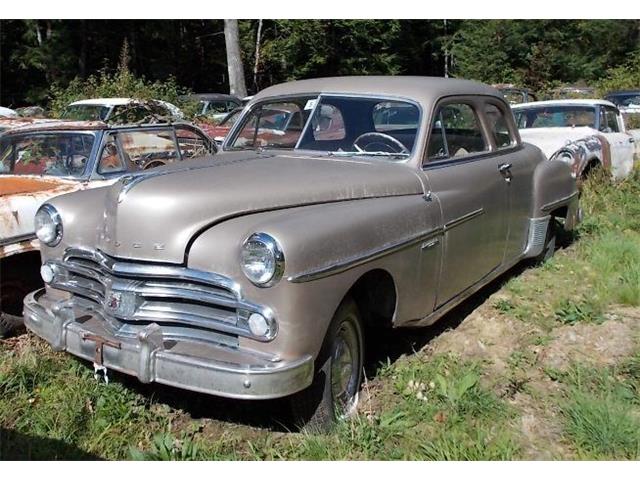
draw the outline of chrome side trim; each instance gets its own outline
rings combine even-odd
[[[437,227],[405,239],[399,241],[386,244],[363,254],[351,257],[337,263],[314,269],[294,275],[288,277],[287,280],[292,283],[302,283],[327,277],[356,267],[363,264],[383,257],[390,254],[401,250],[419,242],[427,240],[443,233],[443,228]]]
[[[449,230],[459,225],[479,216],[484,214],[485,212],[484,208],[480,207],[482,208],[477,209],[448,222],[444,226],[444,231]]]
[[[568,203],[576,197],[579,193],[577,190],[576,192],[552,202],[546,204],[541,207],[541,211],[544,213],[547,213],[559,206],[563,206]]]
[[[529,222],[529,228],[526,246],[523,255],[527,258],[535,257],[541,253],[544,249],[547,235],[547,231],[549,226],[550,216],[544,216],[546,217],[535,218],[531,218]]]

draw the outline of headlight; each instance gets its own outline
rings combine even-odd
[[[43,204],[38,210],[35,216],[34,225],[37,238],[43,243],[51,247],[55,246],[61,241],[63,234],[63,229],[61,217],[55,208],[49,204]]]
[[[246,239],[243,245],[241,256],[241,266],[244,274],[254,284],[261,287],[267,287],[276,283],[282,276],[284,269],[284,255],[277,241],[269,235],[264,233],[255,233]]]

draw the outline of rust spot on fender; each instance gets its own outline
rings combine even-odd
[[[4,196],[22,194],[28,194],[55,189],[62,185],[66,185],[68,183],[56,179],[44,178],[21,178],[13,177],[5,179],[0,178],[0,196]]]

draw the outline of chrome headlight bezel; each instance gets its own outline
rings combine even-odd
[[[34,228],[36,236],[40,242],[50,247],[54,247],[58,245],[62,239],[63,235],[63,225],[61,217],[58,211],[51,204],[43,204],[37,211],[34,220]],[[50,235],[47,235],[45,229],[48,227]]]
[[[278,241],[272,236],[263,232],[259,232],[251,235],[244,240],[242,247],[240,258],[240,263],[242,271],[249,281],[255,285],[262,288],[273,286],[282,278],[285,266],[285,259],[283,251]],[[251,258],[259,257],[261,254],[266,260],[263,267],[263,273],[259,274],[250,266]],[[253,263],[259,263],[254,260]]]

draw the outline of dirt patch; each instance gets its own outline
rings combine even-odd
[[[442,333],[432,344],[434,353],[454,353],[464,358],[489,362],[488,368],[494,373],[503,373],[507,368],[509,359],[512,353],[520,348],[521,341],[532,333],[536,328],[520,321],[498,313],[491,307],[500,296],[494,294],[481,306],[468,315],[457,328]]]
[[[520,414],[517,418],[514,426],[521,432],[521,445],[523,449],[523,458],[539,460],[552,460],[560,458],[567,458],[569,448],[562,443],[562,427],[558,412],[551,406],[542,404],[527,393],[517,393],[509,403],[518,410]]]
[[[603,366],[616,364],[622,359],[632,354],[637,347],[640,330],[640,308],[618,308],[609,315],[609,319],[601,324],[578,324],[556,328],[553,332],[554,339],[541,350],[538,359],[544,366],[560,369],[564,369],[574,362],[583,362]]]

